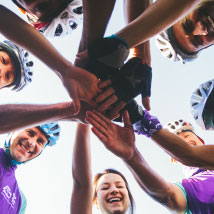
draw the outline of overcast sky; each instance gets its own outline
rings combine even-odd
[[[17,174],[17,179],[22,190],[28,199],[27,214],[69,214],[70,199],[72,188],[71,162],[72,158],[72,146],[74,141],[76,125],[75,123],[61,123],[62,129],[61,138],[55,147],[46,149],[40,157],[24,165],[18,167]],[[201,53],[200,58],[195,62],[186,64],[174,63],[162,57],[155,45],[154,38],[151,43],[153,78],[151,103],[152,109],[151,113],[157,116],[163,124],[169,121],[182,118],[189,121],[194,125],[199,136],[203,138],[207,144],[212,144],[213,132],[202,131],[195,123],[190,112],[190,96],[197,86],[203,82],[213,78],[213,47]],[[20,93],[12,93],[8,91],[1,91],[0,96],[1,103],[54,103],[69,100],[69,97],[55,74],[42,64],[38,60],[34,59],[35,63],[33,83],[27,87]],[[170,212],[147,196],[136,183],[132,175],[120,159],[116,157],[106,150],[93,134],[91,138],[93,175],[107,168],[114,168],[122,172],[126,177],[131,188],[136,204],[136,214],[166,214]],[[170,157],[149,139],[142,136],[136,136],[137,146],[153,169],[170,182],[182,181],[182,170],[181,166],[176,166],[170,162]],[[62,39],[56,39],[50,40],[52,43],[64,56],[73,61],[77,50],[81,27],[72,34]],[[120,29],[124,24],[122,10],[122,0],[118,0],[107,34],[110,35]],[[1,3],[22,16],[15,6],[7,0],[2,0]],[[1,146],[3,146],[5,135],[0,135]],[[138,100],[140,104],[140,96]]]

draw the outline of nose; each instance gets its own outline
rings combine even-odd
[[[208,33],[207,28],[204,24],[203,26],[203,23],[200,21],[196,23],[195,26],[194,30],[193,31],[193,35],[207,35]]]
[[[117,194],[119,192],[116,186],[112,186],[110,190],[110,193],[113,194]]]
[[[28,139],[28,146],[30,147],[34,147],[36,144],[36,137],[32,137]]]

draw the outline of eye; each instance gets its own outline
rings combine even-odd
[[[4,57],[2,57],[2,63],[5,64],[6,64],[6,61]]]
[[[38,138],[37,142],[42,145],[44,145],[45,142],[44,141],[42,138]]]
[[[120,185],[118,186],[116,187],[118,188],[124,188],[124,186]]]
[[[34,137],[35,135],[35,134],[32,130],[28,130],[27,133],[30,135],[28,136]]]
[[[10,79],[10,74],[8,73],[6,73],[5,78],[8,82]]]
[[[101,190],[108,190],[110,188],[108,187],[102,187]]]

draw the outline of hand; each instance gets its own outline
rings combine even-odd
[[[104,81],[99,84],[99,88],[103,90],[96,98],[95,96],[95,100],[98,105],[97,110],[101,112],[108,112],[107,114],[105,113],[105,114],[109,119],[113,119],[118,116],[120,111],[126,106],[126,102],[118,100],[118,97],[113,93],[115,92],[113,88],[111,86],[110,88],[111,80],[107,80],[105,81]]]
[[[132,126],[130,121],[128,112],[124,111],[122,115],[124,123],[124,127],[122,127],[111,122],[110,120],[100,113],[96,111],[88,111],[86,114],[86,121],[92,125],[93,126],[92,130],[95,135],[101,140],[107,149],[114,153],[116,155],[125,160],[130,160],[132,157],[134,153],[135,149],[135,137]]]
[[[108,112],[110,113],[106,114],[105,114],[108,118],[112,119],[116,117],[119,113],[127,104],[126,102],[119,100],[118,99],[117,95],[114,94],[115,91],[114,90],[111,86],[110,88],[111,82],[111,80],[107,80],[105,81],[104,81],[99,84],[99,88],[104,90],[95,98],[95,100],[98,104],[97,110],[101,112],[106,112],[104,111],[109,110]],[[150,104],[150,97],[146,96],[148,97],[142,97],[142,103],[145,109],[149,111],[151,109]]]
[[[92,110],[92,106],[91,106],[87,103],[83,101],[80,102],[81,106],[81,109],[79,113],[78,114],[69,116],[64,118],[63,120],[69,121],[80,122],[78,123],[88,124],[85,119],[86,115],[86,112],[90,110]]]
[[[74,113],[77,114],[80,110],[80,100],[82,100],[89,103],[90,105],[94,106],[97,104],[91,99],[94,97],[99,93],[101,92],[101,88],[100,90],[98,86],[99,81],[97,77],[83,69],[78,67],[73,66],[72,69],[72,73],[68,71],[62,76],[61,77],[64,86],[67,90],[74,103]]]

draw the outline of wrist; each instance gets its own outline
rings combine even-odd
[[[124,160],[125,163],[130,166],[135,165],[135,163],[139,161],[141,156],[137,148],[135,146],[135,150],[134,148],[132,156],[128,159]]]
[[[75,76],[75,72],[74,65],[70,62],[67,60],[65,60],[62,64],[58,65],[58,66],[55,70],[56,73],[59,77],[61,79],[68,77],[68,76],[71,77]]]

